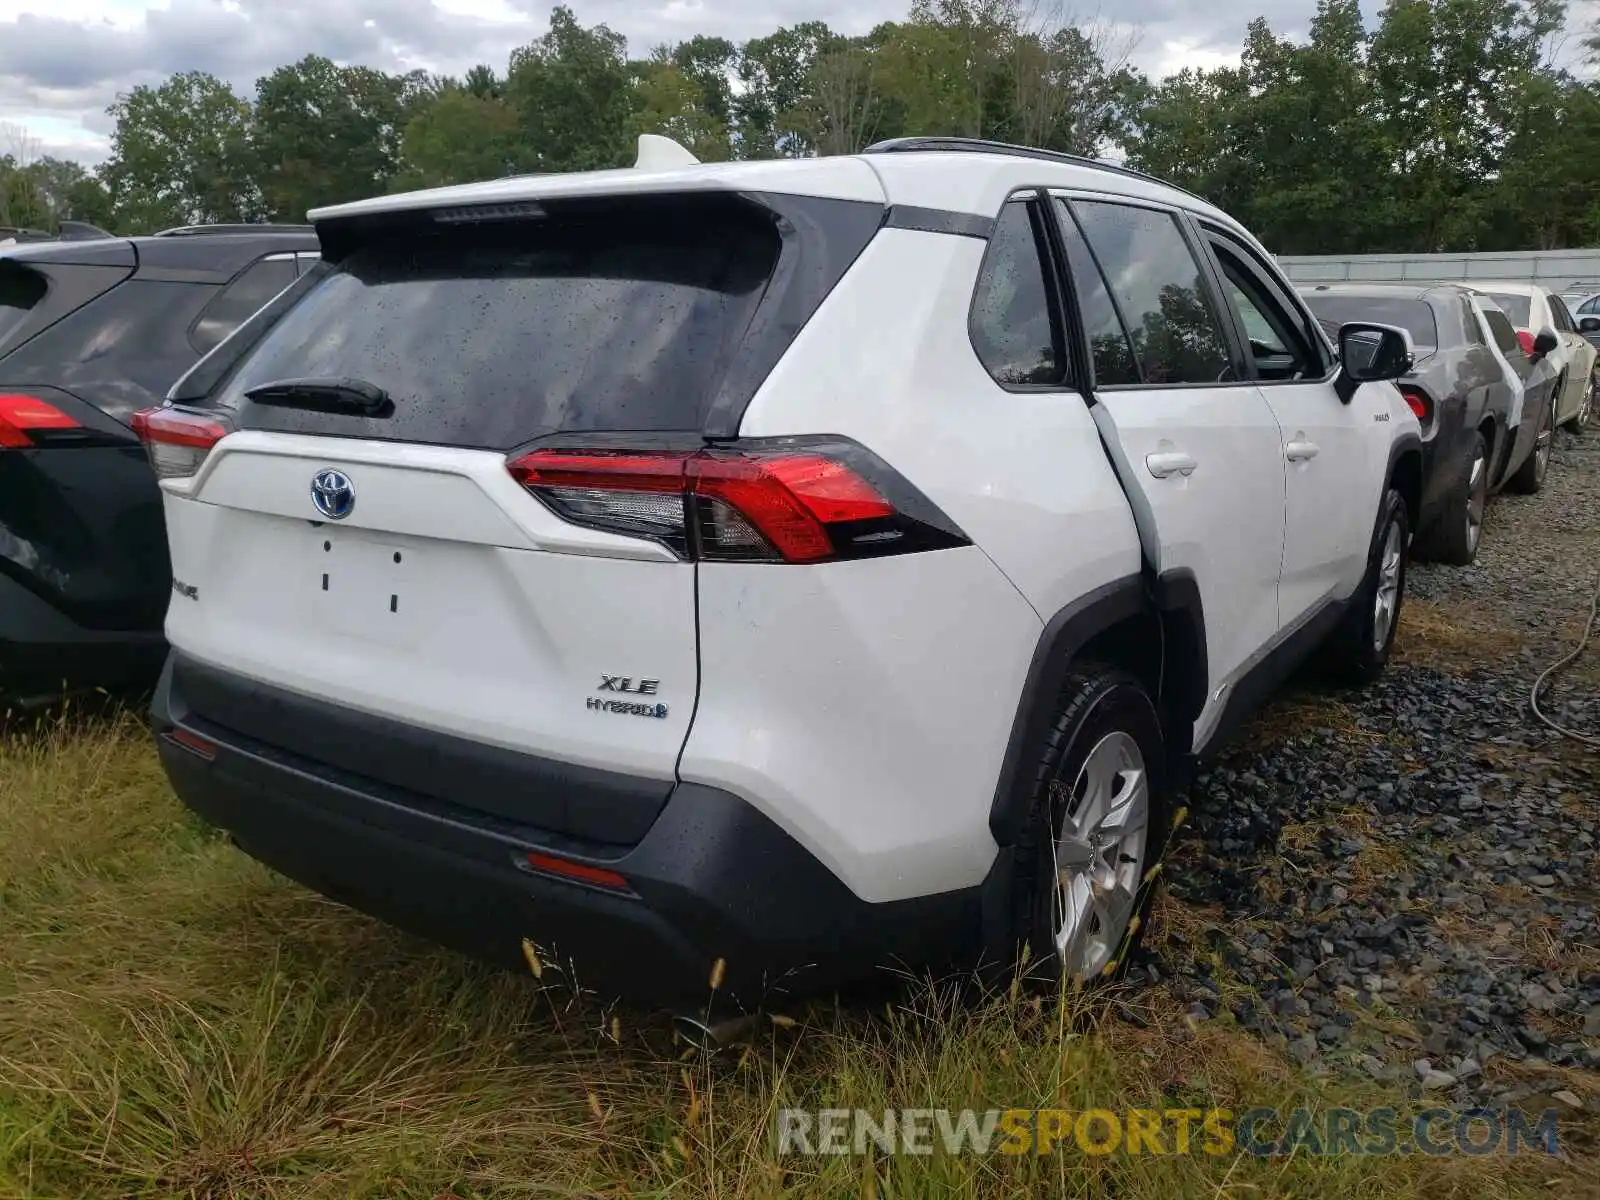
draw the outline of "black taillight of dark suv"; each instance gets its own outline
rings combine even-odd
[[[120,687],[155,678],[165,652],[162,625],[172,587],[159,488],[133,426],[135,412],[160,403],[173,383],[252,313],[290,284],[320,255],[317,240],[310,228],[263,226],[251,229],[187,229],[145,238],[17,243],[0,251],[0,704],[12,705],[88,687]]]

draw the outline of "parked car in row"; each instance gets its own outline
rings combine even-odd
[[[17,244],[0,250],[0,708],[80,688],[153,682],[166,653],[161,628],[172,589],[160,493],[132,425],[135,412],[160,401],[175,381],[319,254],[310,227],[182,230],[151,237],[52,240]]]
[[[1415,348],[1414,366],[1399,381],[1400,390],[1420,423],[1423,442],[1423,481],[1415,550],[1426,557],[1462,566],[1476,559],[1488,496],[1506,485],[1526,493],[1540,490],[1549,458],[1551,407],[1559,375],[1548,357],[1555,344],[1549,334],[1527,354],[1505,315],[1487,296],[1453,284],[1347,284],[1301,285],[1301,295],[1331,337],[1348,321],[1378,322],[1407,329]]]
[[[1373,680],[1388,659],[1402,602],[1409,531],[1422,489],[1420,426],[1394,384],[1412,365],[1405,329],[1355,321],[1339,329],[1343,365],[1271,257],[1243,227],[1207,202],[1137,173],[1063,155],[960,139],[909,139],[847,157],[700,165],[679,147],[643,139],[638,170],[527,177],[375,199],[313,212],[326,260],[261,312],[141,423],[163,489],[176,583],[166,629],[173,650],[152,706],[160,758],[179,796],[254,856],[335,897],[456,946],[520,964],[526,938],[578,985],[699,1013],[717,961],[720,995],[745,1006],[886,967],[979,959],[1081,980],[1115,972],[1147,901],[1182,766],[1213,750],[1288,670],[1316,650],[1351,681]]]
[[[1553,423],[1580,433],[1587,425],[1592,409],[1600,350],[1581,331],[1563,299],[1538,284],[1476,281],[1465,285],[1491,298],[1509,317],[1526,352],[1532,356],[1535,341],[1542,333],[1552,333],[1558,344],[1548,357],[1557,370],[1559,378]]]

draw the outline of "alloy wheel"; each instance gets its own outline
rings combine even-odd
[[[1486,459],[1481,452],[1474,457],[1469,478],[1469,491],[1466,515],[1467,531],[1467,543],[1470,553],[1475,554],[1480,540],[1487,499],[1487,484]]]
[[[1068,979],[1090,980],[1102,973],[1114,958],[1137,908],[1147,842],[1150,806],[1149,778],[1142,753],[1133,736],[1117,730],[1104,736],[1090,751],[1072,786],[1069,804],[1054,851],[1056,873],[1054,942],[1059,962]]]
[[[1400,526],[1398,522],[1391,522],[1386,532],[1379,562],[1379,572],[1375,594],[1374,609],[1373,640],[1374,648],[1381,654],[1386,647],[1399,605],[1403,551]]]

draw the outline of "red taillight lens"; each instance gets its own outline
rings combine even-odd
[[[1535,352],[1535,339],[1532,333],[1525,331],[1518,331],[1516,335],[1519,343],[1523,349],[1524,353],[1531,357]]]
[[[153,469],[158,478],[178,478],[192,476],[197,472],[212,447],[230,431],[220,422],[174,408],[156,407],[135,412],[132,419],[132,428],[146,448]]]
[[[56,407],[35,396],[23,393],[0,393],[0,448],[28,448],[40,444],[36,434],[56,430],[80,429],[79,422]]]
[[[966,539],[920,496],[914,503],[925,512],[909,513],[886,497],[875,484],[837,456],[811,448],[777,449],[719,448],[674,453],[541,449],[509,462],[509,472],[562,518],[577,525],[659,541],[686,559],[804,563],[964,544]]]
[[[827,526],[893,517],[896,511],[870,484],[837,462],[812,454],[783,455],[767,458],[710,452],[690,459],[687,470],[689,489],[698,501],[702,550],[704,556],[739,559],[765,559],[763,540],[787,562],[811,562],[834,557],[837,551]]]
[[[1431,417],[1432,407],[1431,399],[1422,389],[1408,385],[1401,385],[1400,390],[1407,403],[1421,424],[1426,425]]]

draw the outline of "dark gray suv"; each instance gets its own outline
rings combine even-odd
[[[1358,321],[1397,326],[1409,331],[1415,350],[1414,368],[1397,383],[1422,427],[1424,464],[1423,495],[1414,550],[1421,556],[1460,566],[1475,560],[1488,496],[1508,485],[1519,491],[1538,491],[1549,449],[1540,445],[1556,374],[1542,362],[1551,348],[1535,345],[1533,355],[1525,354],[1503,314],[1482,296],[1455,285],[1359,283],[1308,285],[1299,289],[1309,308],[1332,337],[1344,323]]]

